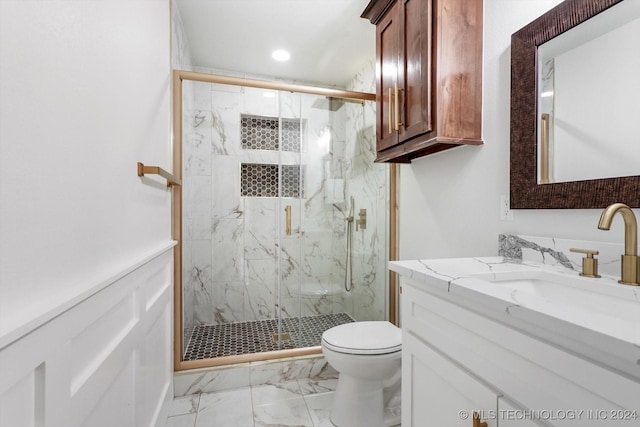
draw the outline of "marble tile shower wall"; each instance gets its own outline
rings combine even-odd
[[[360,209],[366,209],[368,225],[365,230],[354,231],[353,240],[353,267],[354,289],[345,300],[345,306],[356,320],[382,320],[388,318],[386,309],[388,276],[387,264],[388,248],[387,224],[389,201],[388,187],[389,165],[374,163],[376,155],[375,126],[375,102],[368,102],[363,105],[347,104],[346,133],[344,152],[338,153],[336,157],[342,159],[344,176],[349,178],[349,195],[353,195],[355,202],[354,215],[356,219]],[[375,64],[373,60],[356,75],[348,89],[362,92],[375,93]],[[342,244],[346,240],[342,239],[337,242]]]
[[[242,149],[240,132],[242,115],[278,117],[278,98],[265,98],[263,90],[185,81],[193,94],[193,104],[184,111],[184,234],[183,273],[185,330],[196,325],[267,319],[276,317],[278,257],[278,226],[284,231],[284,215],[278,215],[285,205],[292,205],[292,235],[282,237],[280,265],[283,281],[280,291],[280,306],[284,316],[312,315],[347,312],[359,320],[385,318],[385,254],[386,166],[373,164],[375,140],[371,128],[365,133],[363,126],[372,128],[375,118],[372,108],[348,103],[330,116],[328,111],[312,108],[313,97],[287,93],[279,94],[283,117],[298,119],[302,108],[305,122],[301,153]],[[302,164],[304,172],[304,198],[241,197],[240,171],[242,163],[277,164],[279,160],[285,165]],[[356,209],[367,208],[368,228],[353,235],[355,290],[351,294],[323,295],[322,289],[343,288],[346,251],[345,229],[346,199],[354,193]],[[328,202],[326,195],[328,182],[342,184],[344,193]]]

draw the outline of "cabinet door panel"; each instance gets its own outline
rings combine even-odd
[[[395,128],[395,107],[394,103],[395,87],[398,81],[399,24],[398,13],[399,8],[397,3],[385,16],[377,27],[377,45],[379,74],[377,84],[377,150],[380,151],[398,144],[398,133]]]
[[[498,398],[498,427],[541,427],[542,425],[528,419],[523,419],[526,412],[518,408],[509,401],[503,397]]]
[[[497,395],[489,388],[409,333],[403,335],[403,357],[402,398],[403,402],[402,427],[473,427],[472,415],[475,410],[486,416],[483,420],[491,427],[497,427],[495,418],[486,420],[496,413],[497,405]]]
[[[434,59],[437,63],[437,75],[434,79],[434,89],[437,94],[437,124],[438,134],[444,137],[455,139],[459,138],[472,140],[481,138],[482,128],[482,33],[483,0],[453,0],[455,1],[437,2],[437,9],[433,13],[438,15],[438,28],[436,32],[438,38],[447,43],[440,43]]]
[[[400,39],[400,62],[402,69],[399,75],[399,84],[402,90],[400,94],[402,107],[402,126],[400,127],[399,140],[403,141],[428,132],[432,130],[431,81],[431,60],[432,30],[431,1],[411,0],[403,0],[401,17],[403,30]]]

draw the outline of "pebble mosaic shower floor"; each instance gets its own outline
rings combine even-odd
[[[275,319],[214,325],[202,325],[195,327],[189,339],[183,360],[193,360],[247,354],[285,349],[302,348],[320,345],[322,333],[329,328],[354,321],[352,317],[345,313],[282,319],[282,334],[288,333],[290,340],[284,340],[279,344],[273,335],[278,334],[278,323]]]

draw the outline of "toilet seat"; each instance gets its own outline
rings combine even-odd
[[[367,355],[379,355],[392,353],[401,351],[401,329],[386,321],[364,321],[340,325],[329,329],[322,334],[322,345],[328,349],[339,353]]]

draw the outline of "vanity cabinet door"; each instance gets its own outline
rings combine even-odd
[[[410,333],[404,333],[403,337],[402,376],[402,427],[473,427],[473,413],[477,412],[488,427],[496,427],[497,394],[475,378]]]
[[[509,400],[501,396],[498,400],[498,411],[497,415],[498,421],[498,427],[541,427],[544,426],[529,419],[527,419],[526,412],[512,404]]]

